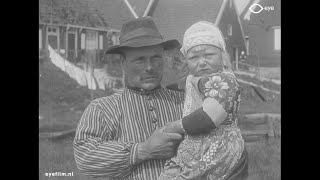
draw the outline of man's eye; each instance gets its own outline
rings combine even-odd
[[[139,59],[135,59],[134,62],[137,63],[142,63],[143,61],[143,59],[141,58],[137,58]]]
[[[211,57],[215,55],[214,53],[209,53],[211,54],[206,54],[206,57]]]
[[[193,56],[188,58],[191,60],[195,60],[199,57],[195,56]]]
[[[158,61],[162,60],[162,57],[154,57],[153,56],[152,61]]]

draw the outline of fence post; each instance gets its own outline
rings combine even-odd
[[[258,55],[258,70],[257,71],[258,79],[261,80],[260,68],[260,64],[259,53]]]
[[[267,120],[268,126],[268,136],[270,137],[274,137],[274,133],[275,135],[274,131],[274,127],[273,123],[274,125],[273,121],[274,122],[273,118],[269,117]]]
[[[89,82],[88,87],[91,87],[91,88],[89,88],[90,93],[90,97],[92,101],[94,98],[94,93],[92,88],[93,84],[94,83],[93,79],[94,73],[93,75],[94,69],[94,65],[95,53],[93,49],[89,49],[91,50],[87,50],[86,52],[88,64],[88,70],[90,75],[90,79]]]
[[[235,55],[236,65],[236,69],[238,72],[238,65],[239,61],[238,52],[238,48],[235,48],[235,52],[236,50]]]

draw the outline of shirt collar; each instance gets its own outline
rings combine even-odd
[[[140,88],[136,87],[126,86],[126,89],[130,90],[130,91],[135,93],[138,94],[143,95],[147,95],[154,94],[157,90],[161,89],[161,85],[160,85],[155,88],[151,90],[147,90]]]

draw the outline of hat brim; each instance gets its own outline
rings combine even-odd
[[[132,47],[144,47],[148,46],[161,45],[165,50],[170,49],[176,48],[180,48],[181,46],[179,42],[180,41],[174,40],[176,39],[165,41],[157,38],[143,37],[145,38],[133,39],[131,40],[126,42],[121,45],[116,45],[109,48],[105,51],[105,54],[121,54],[125,48]]]

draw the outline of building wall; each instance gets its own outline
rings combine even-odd
[[[249,54],[259,56],[260,59],[265,60],[278,60],[280,61],[281,56],[281,52],[278,52],[274,51],[274,31],[272,27],[267,30],[258,26],[250,26],[249,29],[249,33],[248,33],[250,38],[249,41]]]
[[[42,31],[42,49],[46,49],[46,26],[42,25],[39,25],[39,29],[43,30]]]
[[[241,28],[238,19],[234,4],[230,5],[232,1],[230,0],[227,4],[218,26],[222,32],[226,42],[227,50],[230,56],[232,62],[233,61],[235,60],[235,48],[238,48],[239,50],[238,52],[245,51],[245,45],[244,38],[241,32]],[[228,34],[228,24],[232,25],[232,34],[230,37]]]
[[[81,38],[81,34],[84,33],[84,34],[86,33],[84,29],[80,30],[81,29],[77,29],[78,36],[77,37],[77,41],[78,39],[77,43],[77,47],[78,51],[76,52],[78,52],[77,57],[77,61],[82,61],[83,63],[84,59],[83,60],[85,53],[85,49],[82,49],[81,46],[82,41]]]
[[[60,53],[63,52],[64,52],[64,54],[65,56],[67,52],[66,51],[66,37],[65,39],[66,33],[66,27],[62,27],[58,28],[60,29],[60,34],[59,32],[60,40]]]
[[[87,31],[89,30],[83,29],[69,27],[68,31],[66,27],[59,27],[59,42],[60,52],[59,53],[64,56],[68,54],[67,48],[68,44],[67,40],[68,36],[65,35],[70,31],[72,31],[76,33],[77,43],[77,54],[75,54],[74,59],[69,59],[69,56],[68,59],[69,61],[74,62],[78,62],[82,61],[83,62],[85,61],[84,57],[87,50],[86,48],[87,42]],[[104,31],[92,31],[91,29],[91,32],[96,32],[98,35],[97,39],[96,60],[95,62],[104,64],[103,60],[105,59],[104,51],[110,46],[111,39],[109,41],[107,35],[108,33]],[[46,40],[47,36],[46,27],[45,25],[39,25],[39,29],[42,29],[42,51],[39,47],[39,53],[44,55],[48,49],[47,50],[46,44]],[[81,33],[85,34],[85,40],[84,38],[85,45],[83,49],[81,47],[82,40],[81,37]],[[102,41],[102,49],[100,49],[100,36],[101,34],[103,38]],[[64,54],[63,51],[60,50],[64,50]]]
[[[43,30],[42,31],[42,49],[39,49],[39,54],[41,58],[49,57],[47,56],[49,55],[48,52],[46,45],[47,45],[46,42],[47,41],[46,38],[47,34],[46,30],[46,26],[44,25],[39,25],[39,29]]]

